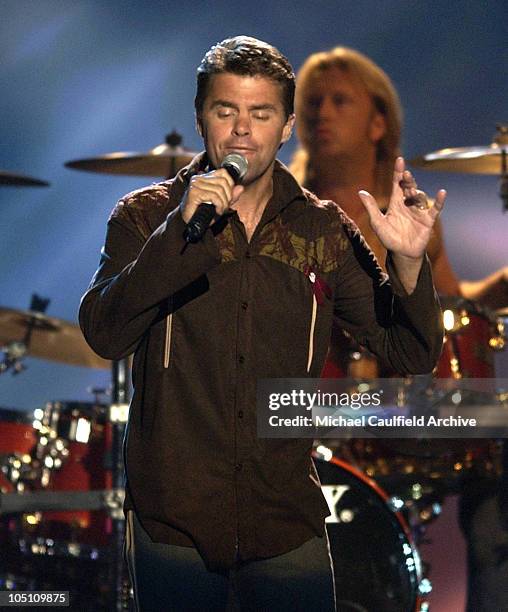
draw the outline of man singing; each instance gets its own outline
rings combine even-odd
[[[283,610],[330,611],[334,609],[333,581],[323,521],[329,513],[310,457],[311,439],[260,439],[256,431],[256,383],[259,378],[318,377],[325,359],[333,317],[369,350],[385,359],[400,374],[431,372],[439,355],[442,340],[440,316],[425,250],[434,223],[444,205],[445,191],[440,191],[432,208],[399,157],[395,164],[392,193],[386,214],[381,213],[375,200],[367,191],[360,194],[379,239],[387,250],[388,283],[356,227],[335,203],[322,201],[301,187],[275,157],[280,146],[289,139],[293,125],[294,73],[286,58],[274,46],[242,35],[219,42],[208,51],[197,70],[196,120],[206,150],[174,178],[124,196],[112,212],[99,267],[81,304],[80,323],[89,344],[101,356],[115,360],[134,352],[132,398],[125,448],[126,477],[127,554],[138,608],[144,611],[177,610]],[[216,218],[201,240],[188,244],[184,237],[189,221],[203,202],[215,205]],[[238,186],[221,163],[231,153],[241,154],[248,162],[248,171]]]

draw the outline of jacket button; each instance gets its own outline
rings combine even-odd
[[[245,301],[241,303],[241,308],[244,310],[246,310],[248,306],[248,303]]]
[[[244,411],[240,410],[238,412],[238,418],[241,418],[239,419],[243,418],[243,412]]]
[[[240,355],[239,358],[239,363],[243,364],[245,361],[245,357],[242,355]]]
[[[236,463],[238,464],[235,464],[234,468],[237,472],[242,470],[243,466],[241,463]]]
[[[246,251],[245,253],[245,257],[248,259],[251,258],[251,254],[250,251]]]

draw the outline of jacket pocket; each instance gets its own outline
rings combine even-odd
[[[164,349],[163,361],[163,365],[165,369],[169,368],[171,353],[171,341],[172,331],[173,317],[173,313],[170,313],[166,318],[165,334]]]

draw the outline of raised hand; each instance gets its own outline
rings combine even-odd
[[[430,238],[432,228],[439,214],[443,208],[446,196],[446,191],[442,189],[437,194],[434,203],[429,203],[426,194],[418,189],[415,179],[409,171],[405,170],[405,163],[403,157],[398,157],[395,162],[392,191],[387,211],[383,215],[374,197],[366,191],[360,191],[359,195],[368,213],[372,228],[385,248],[396,255],[417,260],[422,258]]]

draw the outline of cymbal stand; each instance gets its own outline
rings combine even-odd
[[[2,374],[11,369],[13,375],[17,375],[27,368],[23,361],[23,359],[27,351],[27,347],[25,343],[21,341],[14,341],[16,342],[11,342],[5,346],[1,347],[3,353],[3,357],[0,363],[0,374]]]
[[[129,386],[129,360],[125,358],[118,361],[114,361],[112,367],[112,403],[110,409],[110,421],[113,425],[112,438],[112,487],[114,491],[123,490],[125,485],[124,478],[123,451],[123,439],[128,418]],[[128,594],[125,587],[124,576],[123,542],[124,538],[124,519],[121,500],[117,499],[117,503],[111,505],[110,514],[112,521],[111,561],[110,568],[111,600],[109,609],[118,612],[128,609]]]
[[[13,375],[17,375],[26,369],[26,365],[22,362],[28,350],[33,331],[37,326],[39,322],[35,315],[29,320],[25,334],[22,340],[9,342],[6,346],[0,348],[4,355],[0,363],[0,374],[1,374],[11,369]],[[44,298],[36,294],[32,294],[31,298],[30,311],[37,313],[44,314],[50,302],[50,299]]]
[[[500,189],[499,194],[503,204],[503,212],[508,212],[508,180],[507,157],[508,133],[508,125],[497,124],[496,128],[498,133],[494,139],[494,142],[501,147],[501,164],[502,164],[500,180]]]

